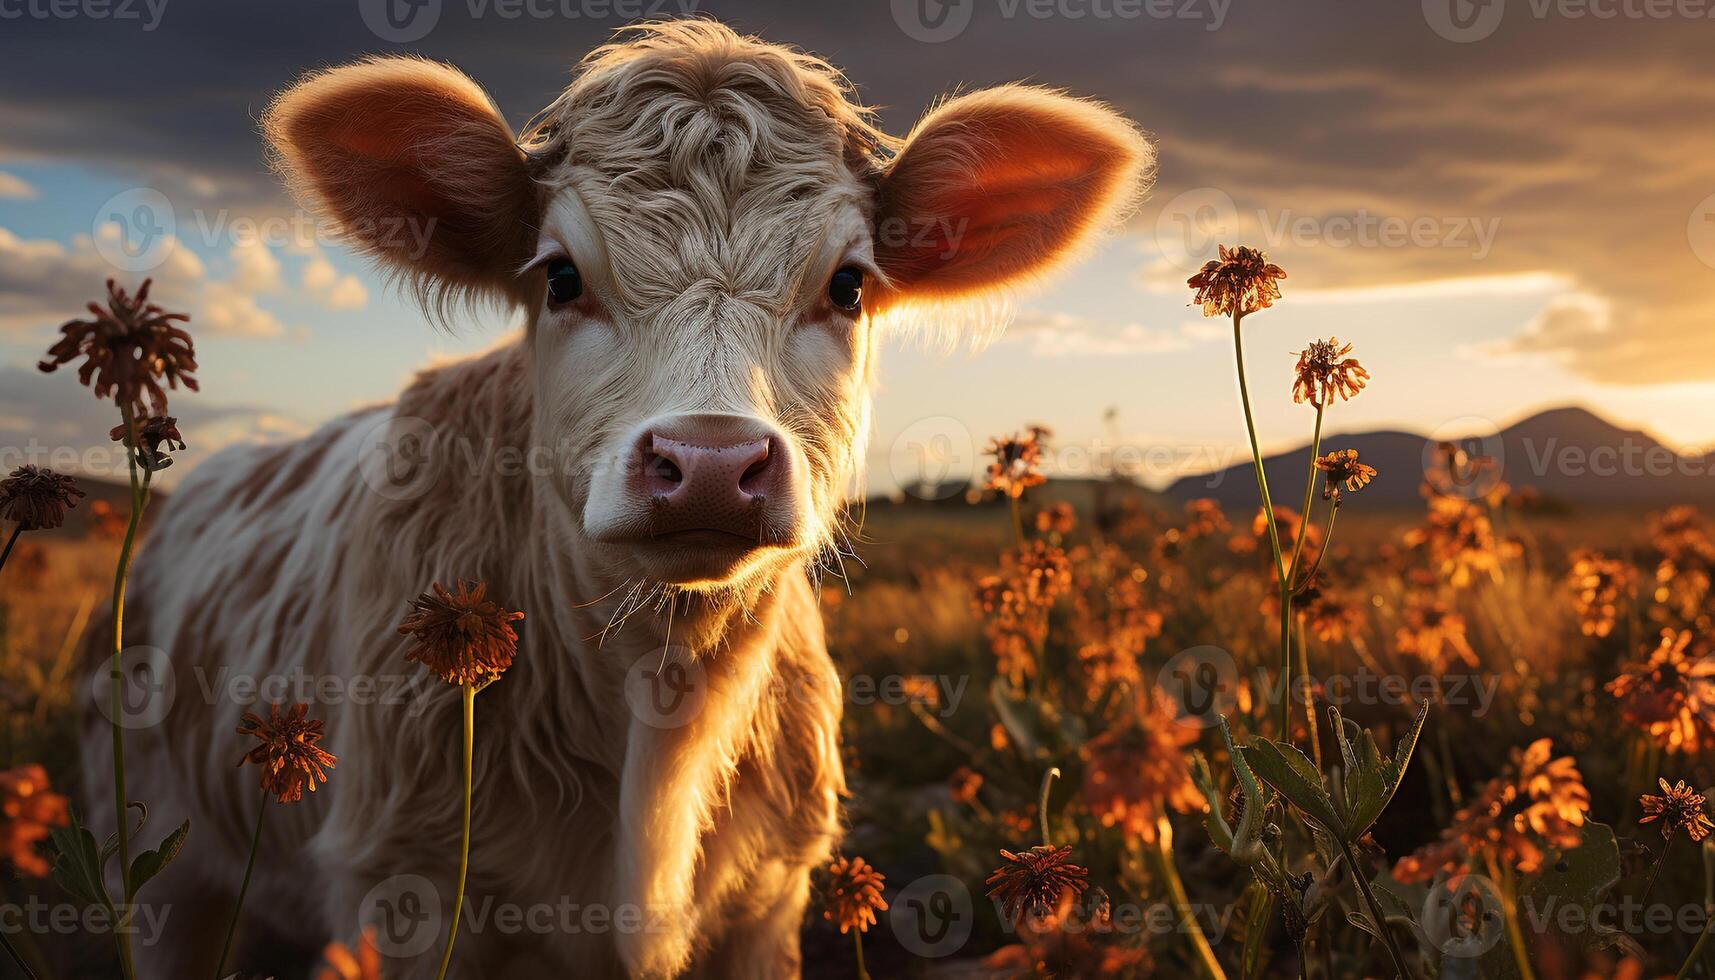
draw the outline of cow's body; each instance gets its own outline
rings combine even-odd
[[[666,618],[650,606],[601,634],[639,600],[565,550],[517,545],[575,538],[557,501],[542,496],[529,472],[495,478],[468,466],[464,451],[506,453],[531,446],[529,393],[516,344],[485,355],[424,373],[397,404],[351,414],[288,446],[228,450],[197,469],[165,505],[134,570],[126,642],[169,650],[176,674],[176,705],[163,724],[128,734],[128,770],[137,793],[152,804],[151,830],[193,820],[192,847],[145,898],[189,910],[216,910],[244,862],[259,794],[233,731],[243,710],[258,710],[250,679],[312,702],[339,762],[330,784],[298,805],[273,805],[247,913],[254,929],[311,949],[380,912],[380,926],[404,929],[408,918],[384,919],[410,881],[389,882],[362,908],[369,890],[395,876],[424,875],[437,886],[444,911],[457,858],[460,720],[457,691],[405,660],[394,629],[420,583],[468,575],[528,613],[516,666],[479,698],[471,907],[487,920],[459,940],[458,961],[483,966],[483,976],[623,975],[617,951],[630,944],[639,962],[674,962],[694,944],[707,976],[786,975],[793,971],[809,867],[829,852],[842,780],[836,741],[841,698],[804,568],[787,569],[742,617],[680,598],[670,646]],[[440,475],[409,474],[422,496],[395,500],[377,493],[362,476],[359,453],[398,418],[433,421],[456,450],[431,454]],[[679,712],[635,712],[623,686],[629,667],[719,637],[721,654],[702,660]],[[204,973],[212,927],[197,942],[184,911],[162,947],[141,953],[149,976],[175,977]],[[89,738],[90,795],[111,800],[103,726]],[[661,866],[667,842],[712,838],[699,866]],[[387,951],[406,948],[417,932],[382,937]],[[506,905],[522,910],[523,925],[504,925]],[[521,960],[551,972],[508,973]]]
[[[940,105],[903,141],[883,134],[831,66],[699,20],[651,25],[596,53],[520,145],[480,88],[453,68],[413,59],[374,59],[307,77],[269,109],[264,129],[290,185],[431,304],[482,296],[524,313],[525,329],[487,354],[424,372],[395,405],[354,413],[289,446],[232,449],[202,464],[165,506],[132,573],[126,643],[163,649],[176,672],[177,701],[162,723],[128,733],[130,794],[151,804],[150,836],[190,818],[191,846],[143,898],[175,909],[165,940],[138,955],[148,980],[208,974],[261,797],[234,730],[261,682],[260,701],[309,702],[339,760],[330,783],[298,804],[271,804],[245,931],[310,948],[378,919],[391,977],[432,976],[448,921],[459,848],[460,694],[408,661],[395,627],[428,584],[480,579],[505,607],[525,611],[516,665],[477,697],[475,824],[466,919],[453,976],[794,977],[810,873],[838,837],[840,685],[824,645],[811,579],[838,541],[841,499],[862,466],[881,323],[966,322],[1009,288],[1054,270],[1127,209],[1144,183],[1150,149],[1130,125],[1106,108],[1043,90],[1005,85]],[[112,820],[107,731],[97,723],[85,740],[91,815]]]

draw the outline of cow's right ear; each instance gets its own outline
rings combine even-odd
[[[278,97],[263,118],[263,130],[278,168],[294,193],[322,219],[337,222],[344,239],[412,282],[421,298],[457,296],[510,297],[516,272],[535,250],[540,211],[539,196],[513,134],[487,94],[468,76],[449,66],[417,58],[379,57],[309,75]]]

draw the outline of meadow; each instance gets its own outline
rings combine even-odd
[[[950,501],[872,501],[843,572],[819,581],[829,644],[844,681],[848,835],[804,927],[806,974],[815,977],[1369,976],[1524,977],[1708,975],[1715,855],[1702,788],[1712,784],[1715,524],[1695,507],[1591,512],[1548,502],[1457,444],[1435,446],[1423,473],[1376,473],[1334,444],[1319,446],[1305,484],[1273,488],[1273,511],[1157,497],[1121,481],[1053,481],[1039,467],[1053,434],[1038,425],[994,439],[985,481]],[[80,779],[74,741],[92,700],[78,638],[110,594],[129,528],[126,494],[92,488],[63,526],[25,533],[4,564],[0,674],[5,689],[1,829],[5,903],[99,904],[65,823]],[[4,922],[12,954],[38,976],[113,976],[110,945],[68,929],[19,930]],[[1257,395],[1259,409],[1295,399],[1315,407],[1317,444],[1324,411],[1363,390],[1363,369],[1336,342],[1305,348],[1298,390]],[[1363,489],[1372,479],[1421,483],[1421,509],[1365,511]],[[1209,312],[1239,320],[1271,305],[1252,268]],[[373,975],[340,945],[321,974],[335,979]],[[139,433],[133,444],[146,473],[159,444]]]

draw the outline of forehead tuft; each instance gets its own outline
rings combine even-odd
[[[800,267],[840,214],[869,206],[871,179],[897,143],[878,129],[842,74],[824,61],[791,48],[744,36],[712,20],[687,19],[630,27],[587,57],[570,87],[533,121],[523,141],[538,164],[538,179],[553,191],[575,191],[605,239],[609,256],[627,256],[626,268],[612,269],[624,306],[641,316],[698,284],[769,305],[789,303]]]

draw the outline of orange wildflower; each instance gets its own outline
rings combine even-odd
[[[410,603],[413,611],[397,629],[398,634],[412,637],[415,641],[405,660],[420,662],[451,685],[479,684],[496,679],[511,666],[519,638],[510,623],[523,619],[524,613],[507,611],[487,598],[487,583],[474,583],[459,579],[453,592],[438,583]]]
[[[0,856],[11,862],[20,873],[35,877],[46,877],[52,868],[36,847],[38,843],[48,838],[52,827],[64,826],[69,818],[67,798],[52,791],[44,767],[31,762],[0,773]]]

